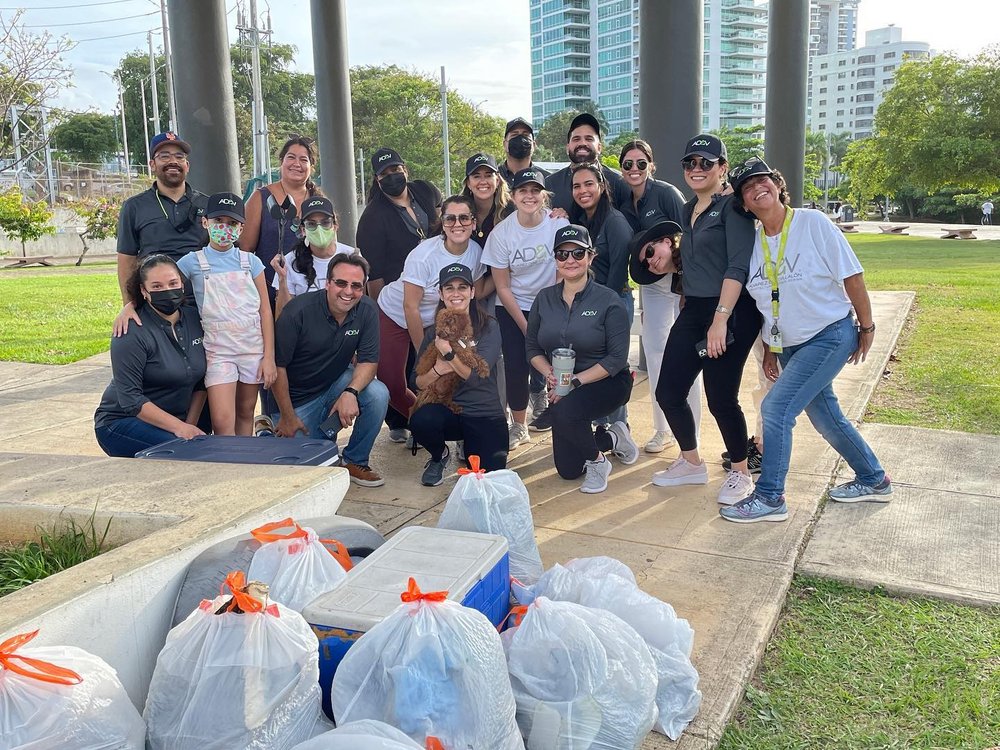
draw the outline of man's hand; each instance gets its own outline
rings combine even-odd
[[[296,433],[301,432],[304,436],[308,436],[308,432],[305,425],[294,412],[289,416],[281,415],[275,429],[275,433],[280,437],[295,437]]]
[[[335,403],[330,413],[337,412],[344,427],[352,426],[353,422],[360,413],[357,398],[352,394],[346,391],[341,394]]]
[[[125,334],[128,330],[129,320],[134,321],[136,325],[142,326],[140,318],[132,302],[127,302],[113,322],[113,337],[119,337]]]

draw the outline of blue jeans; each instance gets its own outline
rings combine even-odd
[[[344,462],[368,467],[371,450],[385,417],[389,401],[389,393],[385,385],[375,378],[359,393],[358,402],[360,413],[354,422],[353,431],[342,456]],[[295,413],[306,426],[308,437],[324,439],[329,437],[319,429],[319,425],[326,420],[334,404],[353,378],[354,368],[349,366],[340,377],[331,384],[327,391],[312,400],[295,407]],[[271,415],[276,425],[281,413]]]
[[[127,417],[115,421],[109,424],[95,428],[95,436],[99,445],[106,454],[113,457],[133,457],[139,452],[176,438],[174,434],[143,421],[136,417]]]
[[[756,484],[758,494],[769,500],[777,500],[784,492],[792,448],[792,431],[798,415],[804,410],[816,430],[846,461],[854,471],[858,480],[869,486],[876,486],[884,480],[885,473],[874,453],[852,424],[843,414],[831,384],[858,346],[858,334],[852,318],[848,317],[829,325],[807,342],[785,348],[778,356],[781,366],[781,374],[763,401],[762,408],[764,446],[761,475]]]

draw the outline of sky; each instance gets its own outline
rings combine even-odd
[[[347,0],[350,65],[392,64],[438,76],[444,64],[448,85],[484,110],[507,119],[520,115],[530,116],[530,62],[528,0]],[[75,70],[73,86],[62,93],[55,105],[76,111],[93,110],[113,112],[117,92],[103,73],[111,73],[126,52],[147,49],[145,29],[160,29],[159,0],[81,0],[71,5],[68,0],[24,0],[17,6],[0,6],[0,16],[10,17],[13,7],[26,8],[22,23],[59,34],[64,33],[81,43],[65,57]],[[863,44],[864,31],[891,24],[902,27],[904,41],[927,41],[935,51],[952,51],[967,57],[1000,40],[1000,3],[995,0],[861,0],[859,7],[859,43]],[[297,69],[307,72],[313,71],[309,0],[270,0],[274,40],[298,46]],[[236,41],[236,0],[226,0],[230,22],[230,41]],[[269,0],[258,0],[259,13],[269,9]],[[154,35],[154,47],[162,45],[160,34]]]

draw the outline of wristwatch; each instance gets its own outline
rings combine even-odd
[[[876,327],[874,322],[868,327],[864,327],[858,324],[858,328],[861,333],[873,333]]]
[[[582,384],[578,377],[573,377],[571,380],[571,384],[573,388],[578,388],[582,386]]]
[[[456,356],[454,351],[449,351],[443,355],[441,356],[444,360],[449,362],[453,360]]]
[[[349,386],[345,388],[344,388],[343,392],[352,394],[356,398],[360,397],[359,396],[359,392],[354,388]]]
[[[730,315],[733,311],[731,309],[720,304],[715,308],[715,312],[726,315]]]

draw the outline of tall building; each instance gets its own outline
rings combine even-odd
[[[903,42],[901,27],[890,26],[866,32],[864,46],[857,49],[839,51],[816,56],[812,62],[809,126],[813,130],[851,133],[853,139],[867,137],[872,133],[874,114],[888,89],[893,85],[896,68],[906,59],[929,59],[931,53],[929,44],[924,42]]]
[[[810,17],[809,57],[854,49],[857,42],[857,12],[859,0],[811,0]]]
[[[764,108],[766,87],[765,74],[767,50],[768,13],[766,4],[752,0],[704,0],[704,48],[702,129],[725,127],[753,126],[764,123]]]

